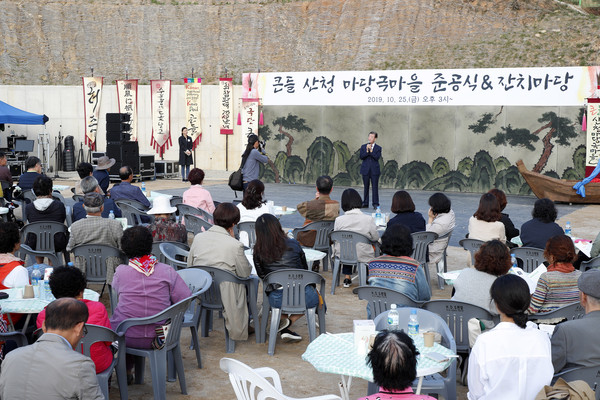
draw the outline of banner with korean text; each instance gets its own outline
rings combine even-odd
[[[161,157],[172,144],[170,134],[170,106],[171,84],[171,80],[151,80],[151,102],[152,130],[151,145]]]
[[[371,106],[385,105],[389,106],[440,105],[460,106],[469,105],[544,106],[580,106],[595,90],[600,66],[583,67],[464,69],[365,71],[347,71],[260,73],[258,77],[242,75],[248,82],[250,90],[255,90],[257,80],[262,105],[294,105]]]
[[[586,166],[590,167],[591,166],[595,167],[600,159],[600,98],[588,98],[586,121],[587,119],[587,135],[586,158]],[[589,171],[586,171],[586,176],[588,175]]]
[[[221,134],[233,134],[233,107],[232,84],[233,78],[219,78],[219,101],[220,131]]]
[[[130,126],[131,128],[129,132],[131,136],[130,140],[137,141],[137,99],[138,79],[133,79],[131,80],[117,80],[117,95],[118,99],[119,113],[124,114],[130,114]]]
[[[246,137],[252,134],[258,135],[258,121],[259,117],[258,104],[258,99],[242,98],[242,109],[241,113],[242,131]]]
[[[95,150],[96,137],[98,130],[100,107],[103,82],[103,77],[82,77],[83,84],[84,104],[85,132],[85,143],[91,150]]]
[[[201,78],[184,78],[185,90],[186,112],[186,126],[188,130],[188,135],[192,138],[194,149],[202,137],[201,122],[201,95],[202,91],[201,82]]]

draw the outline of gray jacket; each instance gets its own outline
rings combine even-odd
[[[594,367],[600,365],[600,342],[597,338],[598,331],[600,330],[600,311],[594,311],[587,314],[581,319],[569,321],[556,325],[551,340],[552,361],[555,373],[574,367]]]

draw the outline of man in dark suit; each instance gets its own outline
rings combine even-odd
[[[363,204],[362,205],[363,208],[368,208],[369,204],[369,185],[372,184],[373,206],[375,209],[379,206],[378,187],[378,183],[380,172],[379,160],[381,156],[382,147],[374,143],[379,135],[375,132],[370,132],[368,136],[368,143],[362,145],[360,149],[360,159],[363,160],[360,171],[363,178],[364,188]]]
[[[581,274],[578,280],[580,302],[585,311],[585,316],[581,319],[572,320],[556,325],[551,340],[552,360],[555,374],[567,369],[579,367],[600,367],[600,341],[597,335],[600,328],[600,269],[591,269]]]

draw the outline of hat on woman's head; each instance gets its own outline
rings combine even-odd
[[[153,207],[147,211],[147,214],[171,214],[176,212],[177,208],[171,206],[170,202],[170,198],[167,196],[159,196],[154,199],[153,203]]]
[[[116,161],[114,158],[110,158],[110,160],[108,156],[103,156],[98,159],[96,170],[105,170],[110,168],[114,165]]]

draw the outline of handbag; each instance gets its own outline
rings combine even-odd
[[[229,178],[228,184],[231,189],[235,191],[242,191],[243,189],[243,184],[242,167],[240,167],[240,168],[232,173]]]

